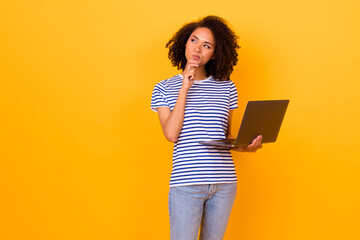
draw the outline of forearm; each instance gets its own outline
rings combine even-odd
[[[182,128],[184,119],[185,109],[187,94],[194,81],[195,69],[200,66],[197,64],[187,63],[187,64],[182,74],[183,78],[182,86],[179,91],[178,97],[174,107],[172,111],[167,110],[166,114],[159,114],[162,127],[165,136],[169,141],[173,142],[177,141]]]
[[[176,102],[173,111],[170,112],[170,114],[166,120],[163,127],[164,134],[167,139],[172,142],[176,142],[181,131],[183,124],[184,117],[185,111],[186,99],[188,91],[188,89],[182,88],[181,88]]]
[[[233,114],[233,110],[230,110],[229,113],[228,118],[227,131],[226,138],[229,139],[234,139],[234,138],[231,133],[232,119]]]

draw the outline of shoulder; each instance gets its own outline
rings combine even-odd
[[[228,79],[230,80],[222,80],[216,79],[212,76],[210,76],[210,80],[215,84],[219,86],[228,87],[233,88],[231,87],[235,87],[235,85],[232,80]]]
[[[163,89],[163,90],[176,87],[179,86],[181,87],[182,81],[182,75],[180,74],[173,76],[167,79],[163,80],[159,82],[155,85],[155,88]]]

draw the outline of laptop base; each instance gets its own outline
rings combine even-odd
[[[214,146],[218,148],[222,148],[227,149],[235,147],[235,139],[226,139],[222,140],[215,140],[211,141],[199,142],[201,144],[210,146]]]

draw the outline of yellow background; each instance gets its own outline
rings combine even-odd
[[[234,135],[239,125],[247,100],[290,98],[290,103],[277,143],[267,144],[256,154],[234,154],[239,182],[238,193],[225,238],[251,240],[360,239],[360,163],[359,141],[360,103],[360,33],[359,0],[320,0],[188,1],[63,0],[59,1],[2,1],[0,6],[0,195],[0,239],[88,239],[170,239],[167,208],[168,182],[170,178],[172,146],[163,136],[157,116],[149,109],[152,90],[156,83],[178,73],[167,58],[166,41],[185,23],[213,13],[228,20],[240,38],[239,62],[231,77],[239,91],[239,108],[234,115]]]

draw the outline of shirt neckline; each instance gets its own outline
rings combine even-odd
[[[206,81],[211,80],[212,76],[209,76],[208,78],[201,80],[194,80],[194,84],[202,84]],[[179,74],[179,75],[181,78],[182,80],[183,78],[182,74]]]

